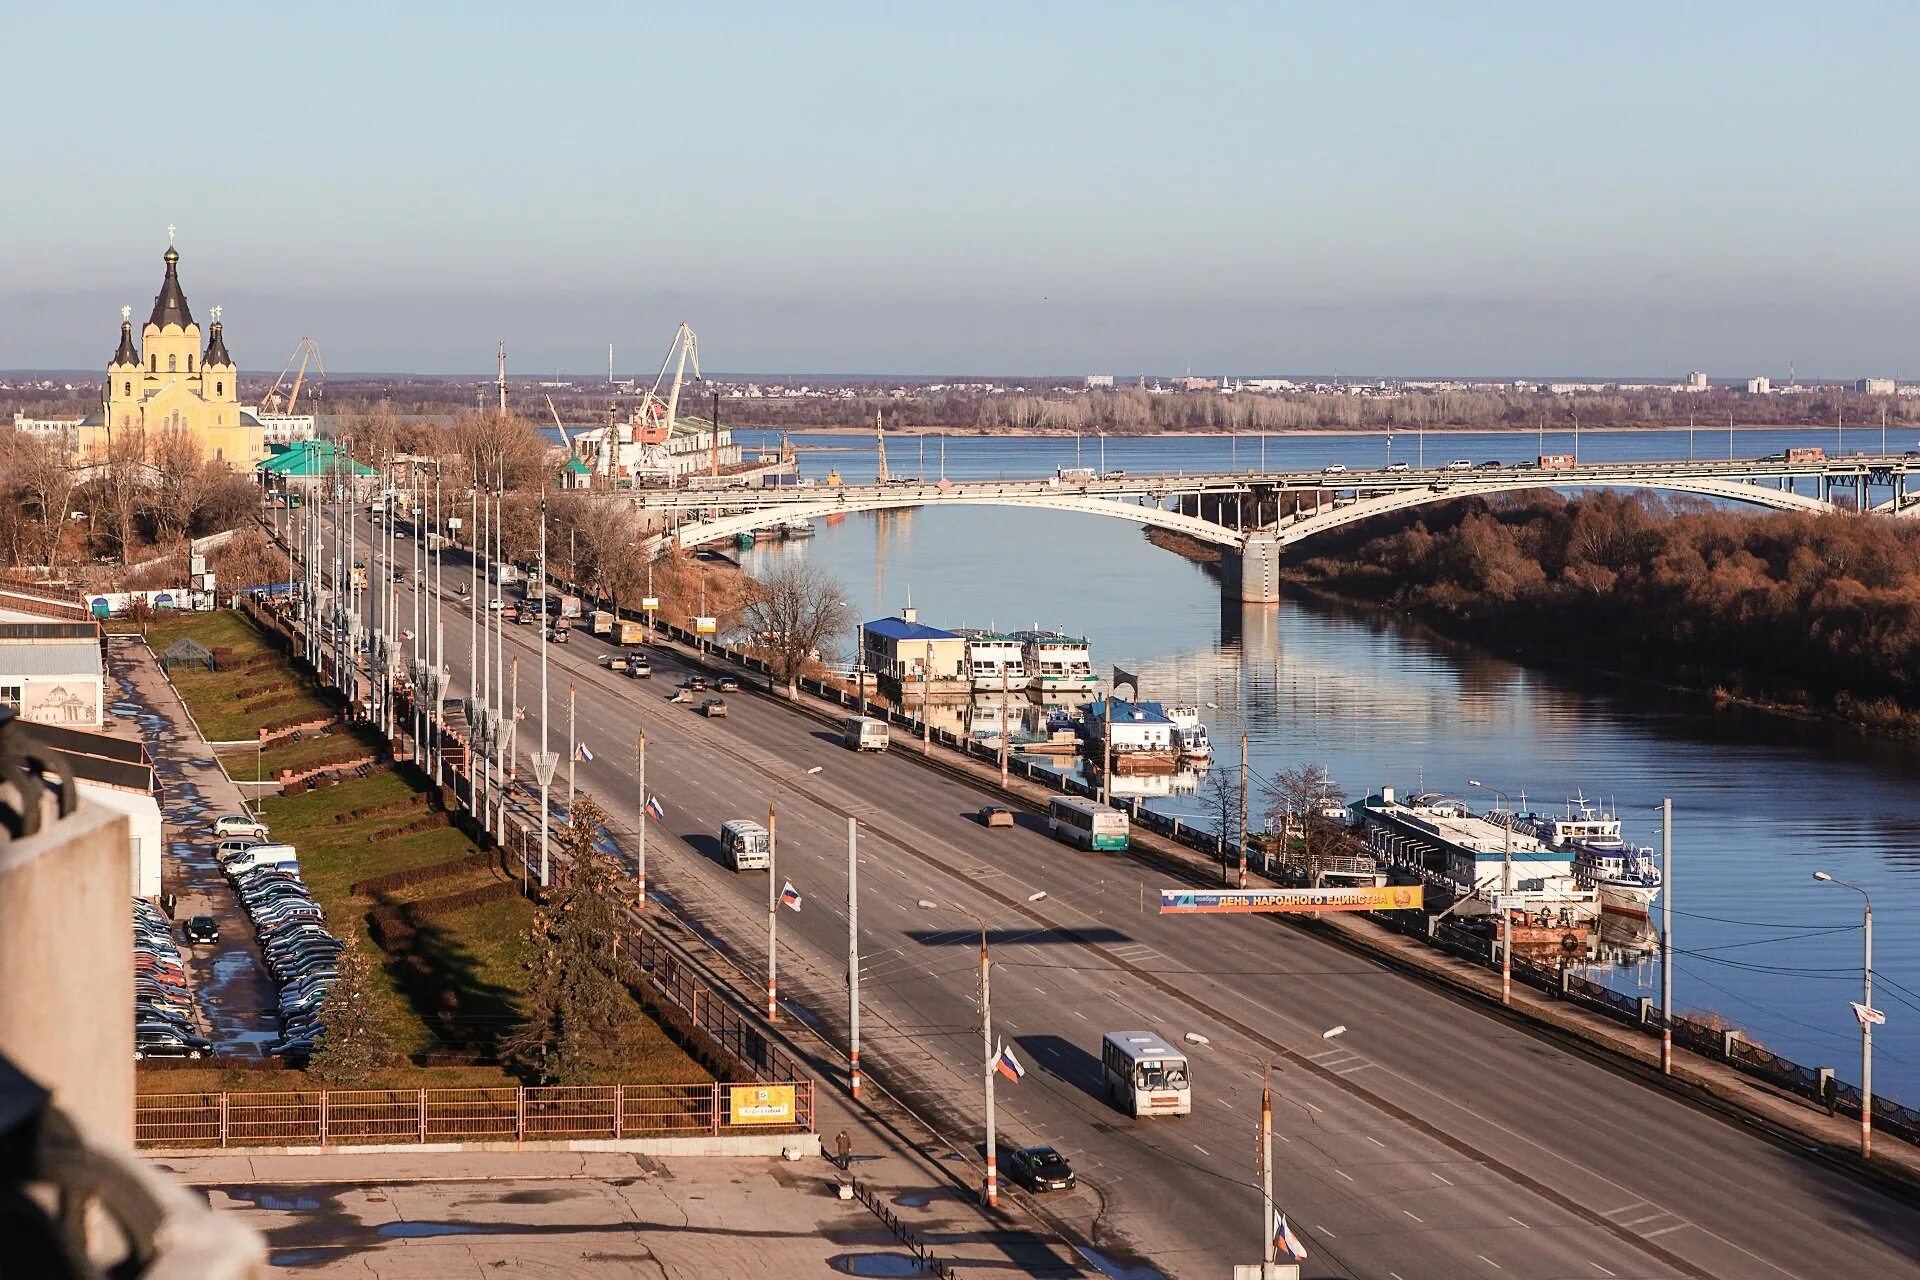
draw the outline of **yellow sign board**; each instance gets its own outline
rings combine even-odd
[[[640,606],[643,611],[656,611],[661,607],[660,602],[660,598],[656,596],[647,596],[642,598]]]
[[[1225,889],[1213,890],[1162,889],[1160,910],[1162,914],[1249,913],[1313,913],[1335,911],[1412,910],[1423,907],[1423,886],[1390,885],[1242,890]]]
[[[717,632],[717,618],[713,616],[695,616],[690,619],[692,623],[692,630],[697,634],[713,634]]]
[[[729,1123],[733,1125],[767,1125],[796,1123],[795,1086],[790,1085],[732,1085],[729,1090]]]

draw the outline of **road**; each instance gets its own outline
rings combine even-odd
[[[650,885],[750,967],[765,955],[767,880],[723,868],[714,834],[728,817],[765,818],[768,793],[781,783],[778,875],[801,890],[803,910],[780,913],[781,980],[790,1015],[815,1020],[844,1045],[846,817],[860,822],[863,1062],[941,1131],[978,1139],[982,1119],[975,913],[992,923],[995,1026],[1030,1066],[1024,1082],[999,1088],[1001,1142],[1051,1142],[1073,1156],[1084,1187],[1046,1205],[1076,1238],[1113,1258],[1144,1258],[1174,1276],[1219,1275],[1224,1264],[1256,1260],[1261,1231],[1255,1170],[1258,1070],[1238,1058],[1194,1049],[1195,1113],[1186,1119],[1128,1120],[1098,1097],[1100,1033],[1146,1026],[1176,1039],[1189,1030],[1256,1053],[1309,1043],[1277,1076],[1275,1197],[1309,1250],[1309,1277],[1857,1277],[1920,1274],[1920,1211],[1749,1132],[1270,917],[1163,917],[1141,911],[1167,879],[1120,857],[1084,855],[1051,841],[1028,816],[1014,830],[984,830],[971,819],[983,795],[894,751],[877,756],[848,753],[823,726],[759,694],[732,695],[729,718],[710,722],[664,700],[684,665],[663,656],[650,683],[609,674],[593,664],[609,648],[586,636],[550,651],[554,750],[566,751],[566,685],[578,686],[578,736],[595,755],[578,780],[629,830],[638,812],[631,762],[636,729],[646,725],[650,787],[667,811],[648,836]],[[536,749],[540,720],[537,630],[507,627],[507,650],[521,658],[522,751]],[[448,653],[464,664],[469,615],[448,607]],[[1314,1039],[1333,1023],[1350,1028],[1336,1043]]]

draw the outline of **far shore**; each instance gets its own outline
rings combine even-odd
[[[1465,434],[1540,435],[1538,426],[1471,426],[1450,424],[1425,427],[1307,428],[1260,431],[1162,431],[1131,433],[1106,433],[1109,440],[1293,437],[1362,437]],[[887,437],[944,436],[967,438],[1097,438],[1101,433],[1019,428],[987,430],[916,425],[887,428]],[[772,432],[793,435],[839,435],[870,438],[875,434],[872,426],[801,426],[725,424],[730,430]],[[1579,435],[1669,433],[1689,430],[1683,425],[1625,425],[1581,427]],[[1734,431],[1836,432],[1833,425],[1755,424],[1733,426]],[[1700,437],[1726,433],[1728,427],[1697,425],[1691,429]],[[1555,426],[1545,431],[1550,440],[1575,434],[1570,426]],[[1860,430],[1878,430],[1878,424]]]

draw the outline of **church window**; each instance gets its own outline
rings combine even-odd
[[[131,394],[131,384],[130,380],[123,380],[123,395],[130,396]]]
[[[177,356],[170,354],[168,366],[170,372],[177,372],[176,366]]]
[[[223,382],[216,381],[215,388],[215,392],[216,396],[222,395],[224,386]]]
[[[157,354],[149,354],[149,364],[149,372],[157,372]]]
[[[216,460],[224,460],[224,448],[216,448]]]
[[[193,372],[193,365],[194,357],[191,353],[186,356],[187,364],[187,372]]]

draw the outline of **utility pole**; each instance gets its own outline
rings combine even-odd
[[[1661,939],[1662,967],[1662,1031],[1661,1070],[1666,1075],[1672,1074],[1672,955],[1672,900],[1673,886],[1671,865],[1672,849],[1672,800],[1668,797],[1662,801],[1662,916]]]
[[[922,729],[923,755],[930,754],[931,733],[928,712],[928,693],[931,667],[933,660],[933,644],[928,640],[921,675],[920,719]]]
[[[498,347],[498,372],[497,379],[499,412],[504,417],[507,412],[507,384],[505,366],[504,340],[501,340]]]
[[[648,799],[645,781],[645,767],[646,735],[643,727],[637,731],[637,779],[640,807],[636,837],[636,859],[637,905],[643,909],[646,904],[647,887],[646,868],[646,824],[648,816]]]
[[[1872,1004],[1872,914],[1870,897],[1865,889],[1833,877],[1825,871],[1814,871],[1814,880],[1836,884],[1860,894],[1863,899],[1864,957],[1862,1002],[1853,1009],[1862,1031],[1861,1131],[1860,1148],[1862,1160],[1871,1160],[1873,1095],[1872,1088],[1872,1031],[1875,1024],[1885,1018]]]
[[[549,702],[548,667],[548,646],[543,642],[541,649],[540,678],[541,694],[540,750],[534,761],[536,780],[540,788],[540,883],[543,889],[549,884],[550,787],[557,761],[548,744]],[[547,580],[546,551],[547,513],[543,499],[540,514],[539,571],[541,596],[544,602]]]
[[[575,686],[570,683],[568,691],[568,758],[569,768],[567,801],[569,812],[569,826],[573,825],[573,810],[576,792],[575,788],[577,757],[575,708],[576,696]]]
[[[1103,700],[1102,767],[1101,777],[1100,800],[1102,804],[1110,803],[1110,786],[1112,762],[1111,734],[1112,720],[1112,704],[1116,686],[1111,682]]]
[[[1008,662],[1003,658],[1001,662],[1002,688],[1002,722],[1000,760],[1000,784],[1003,790],[1008,786],[1011,728]]]
[[[1239,831],[1238,888],[1245,889],[1247,880],[1247,815],[1248,793],[1248,735],[1243,718],[1240,746],[1239,789]]]
[[[776,1020],[778,1015],[776,967],[776,951],[778,891],[776,826],[777,818],[777,785],[775,792],[769,794],[767,832],[768,830],[767,933],[767,1017],[770,1022]]]
[[[992,1041],[990,1005],[990,966],[988,929],[982,920],[980,931],[980,1001],[985,1087],[985,1203],[990,1208],[997,1206],[997,1149],[995,1119],[995,1077],[997,1070],[997,1056]]]
[[[860,1066],[860,1023],[858,913],[857,821],[849,815],[847,823],[848,887],[848,966],[850,1049],[850,1066],[849,1079],[851,1096],[857,1101],[862,1098],[862,1080]]]

